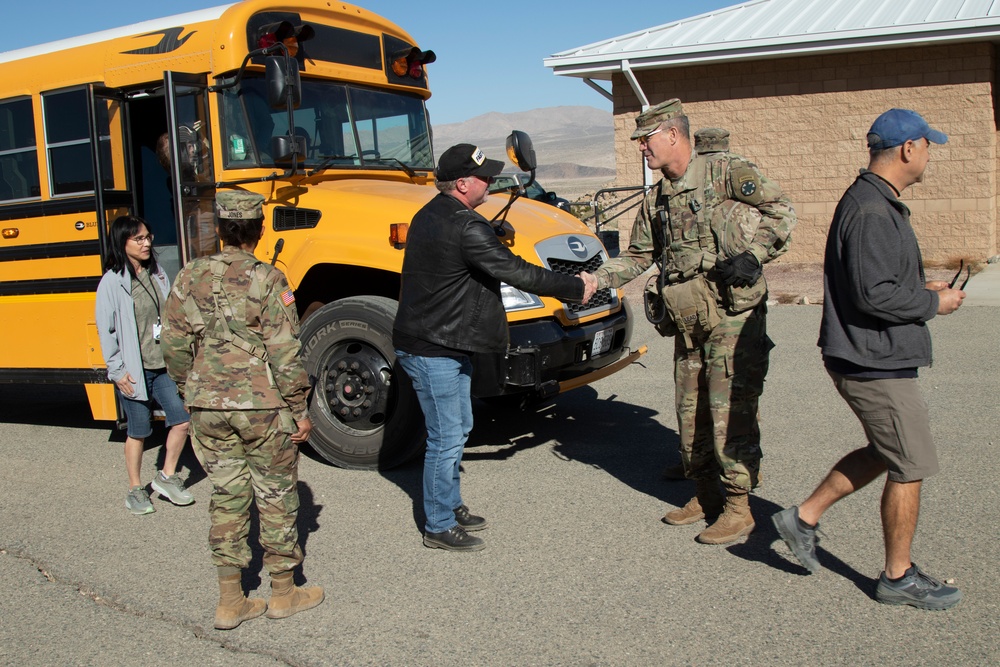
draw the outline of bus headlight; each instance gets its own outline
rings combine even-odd
[[[501,283],[501,295],[504,308],[508,312],[532,309],[541,307],[543,302],[536,296],[517,289],[505,283]]]

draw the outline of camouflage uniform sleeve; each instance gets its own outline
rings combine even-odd
[[[633,225],[628,249],[617,257],[602,264],[594,273],[598,280],[598,288],[620,287],[641,275],[652,265],[659,248],[653,233],[650,216],[650,194],[647,195],[637,214]],[[658,192],[658,188],[653,188],[650,193]]]
[[[189,291],[187,270],[182,269],[175,280],[164,307],[164,325],[161,334],[161,347],[168,374],[178,387],[179,393],[183,398],[185,383],[193,365],[195,337],[194,328],[188,320],[185,304],[186,295]]]
[[[792,230],[797,222],[797,216],[788,197],[784,194],[779,185],[762,174],[756,165],[744,159],[737,157],[730,162],[726,186],[729,197],[753,206],[761,212],[762,219],[748,249],[762,264],[787,251],[790,244]]]
[[[299,324],[293,293],[281,271],[262,265],[258,265],[258,276],[261,280],[262,290],[260,309],[260,320],[263,340],[269,356],[269,363],[279,393],[289,406],[296,421],[306,418],[308,411],[309,380],[300,357]],[[260,276],[262,268],[269,269],[266,276]]]

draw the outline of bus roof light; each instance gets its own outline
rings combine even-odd
[[[259,31],[261,35],[258,39],[258,48],[268,48],[280,42],[284,44],[290,57],[297,57],[300,43],[311,39],[316,35],[313,27],[307,24],[293,25],[288,20],[263,26]]]
[[[414,79],[420,79],[424,74],[424,67],[425,65],[436,61],[436,54],[432,51],[421,51],[417,46],[394,53],[393,55],[392,68],[393,73],[398,76],[402,77],[407,75]]]

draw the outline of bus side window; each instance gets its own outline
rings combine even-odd
[[[30,98],[0,102],[0,201],[21,200],[40,197],[40,193],[34,123]]]
[[[94,192],[94,179],[89,130],[88,125],[87,90],[80,88],[66,91],[43,93],[42,99],[46,136],[50,180],[53,195],[59,195]],[[112,181],[105,186],[113,186]]]
[[[251,166],[257,163],[250,131],[248,127],[240,97],[237,90],[233,89],[224,90],[222,102],[223,120],[222,136],[225,142],[224,158],[226,168],[237,168]]]

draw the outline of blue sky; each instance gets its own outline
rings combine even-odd
[[[507,113],[563,105],[587,105],[611,111],[611,103],[579,79],[555,76],[542,59],[561,51],[737,4],[738,0],[666,0],[649,5],[620,3],[614,0],[454,2],[408,0],[363,0],[354,3],[388,18],[407,30],[422,48],[434,50],[439,59],[428,68],[433,95],[428,104],[433,123],[457,123],[493,111]],[[171,0],[161,3],[138,0],[9,0],[2,11],[7,28],[0,49],[9,50],[227,3],[220,0]]]

